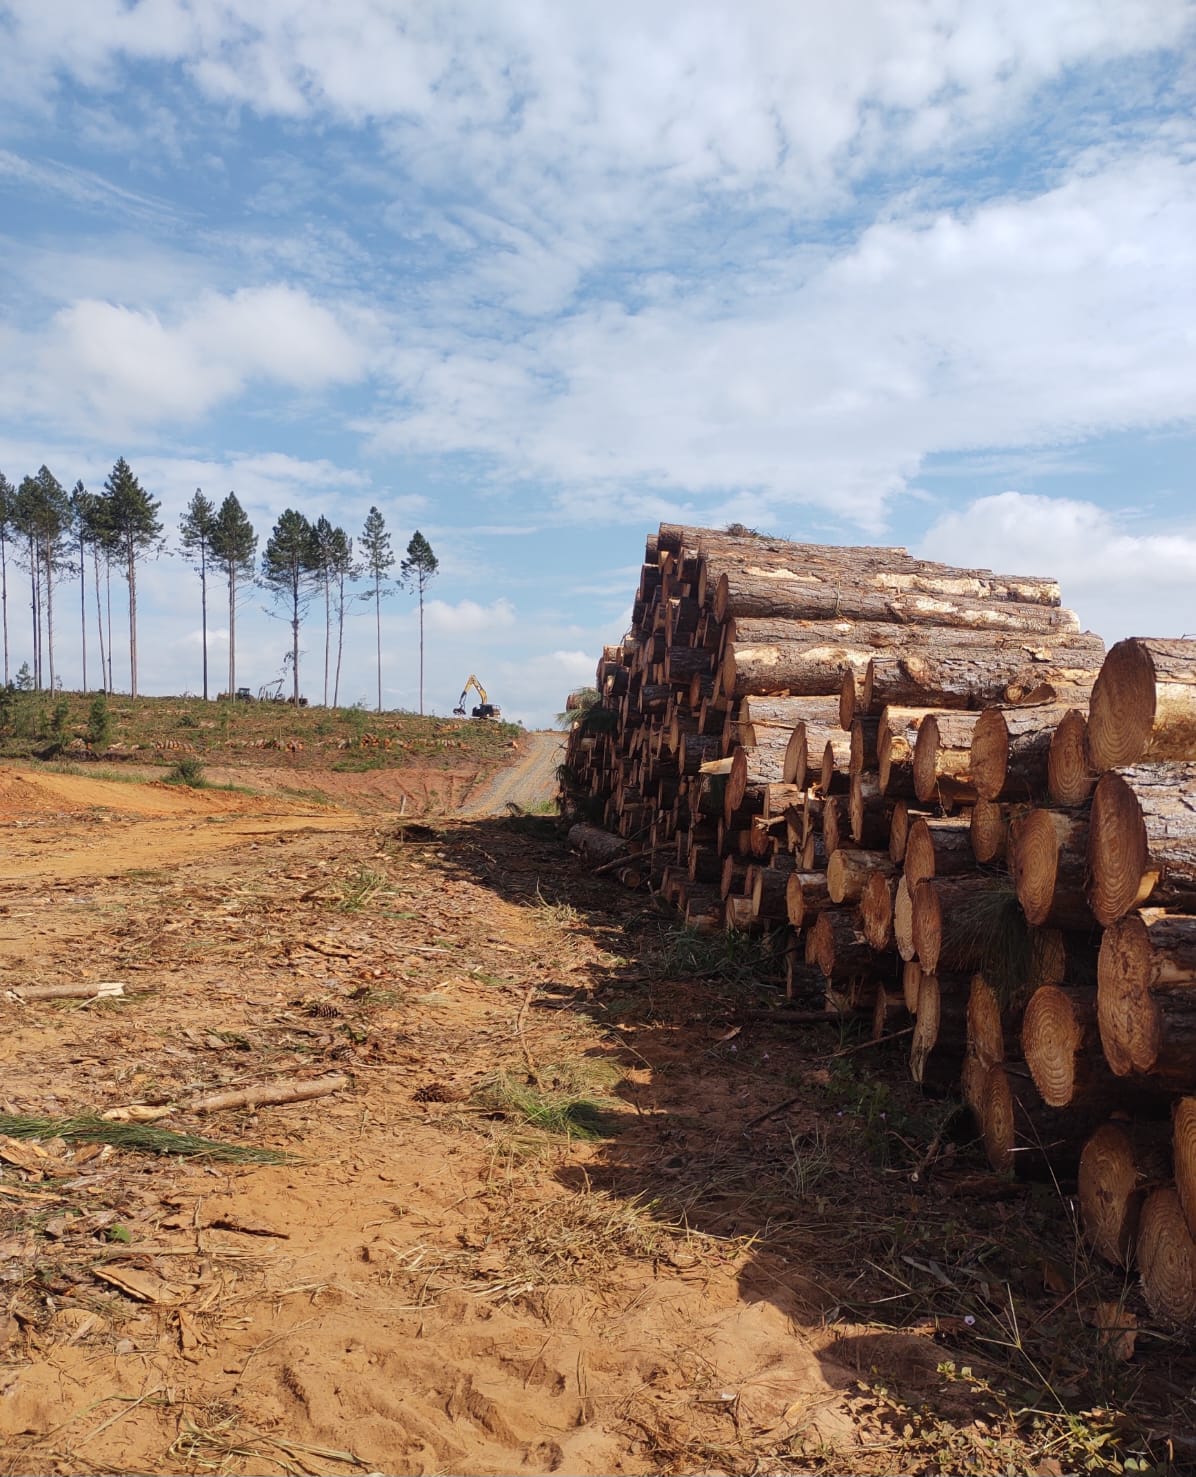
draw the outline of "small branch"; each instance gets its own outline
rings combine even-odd
[[[281,1105],[318,1098],[331,1094],[349,1085],[349,1079],[341,1074],[297,1083],[263,1085],[191,1099],[184,1106],[193,1112],[204,1113],[242,1107],[254,1108],[265,1105]]]
[[[16,986],[4,991],[4,997],[23,1002],[62,999],[118,998],[124,996],[124,986],[121,982],[101,981],[39,986]]]

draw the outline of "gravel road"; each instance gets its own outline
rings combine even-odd
[[[507,804],[514,804],[526,810],[554,797],[557,789],[556,768],[563,761],[566,735],[555,731],[532,731],[523,739],[524,751],[516,763],[495,775],[483,791],[467,803],[459,813],[467,818],[507,814]]]

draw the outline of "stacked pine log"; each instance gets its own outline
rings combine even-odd
[[[929,1090],[958,1092],[974,1112],[993,1168],[1077,1177],[1085,1232],[1100,1255],[1140,1270],[1149,1305],[1165,1320],[1196,1328],[1196,641],[1131,640],[1105,650],[1061,604],[1056,582],[936,565],[896,548],[839,548],[665,524],[648,541],[628,638],[604,651],[596,676],[599,701],[572,730],[567,758],[571,794],[584,796],[589,817],[570,836],[602,869],[657,890],[696,928],[771,931],[786,958],[790,994],[817,979],[828,1009],[870,1016],[874,1036],[909,1033],[911,1074]]]

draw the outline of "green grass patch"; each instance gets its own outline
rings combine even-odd
[[[100,1143],[140,1152],[206,1158],[222,1162],[276,1164],[292,1162],[294,1157],[275,1150],[255,1146],[234,1144],[160,1128],[151,1124],[118,1123],[91,1116],[46,1118],[0,1113],[0,1133],[13,1138],[34,1140],[60,1138],[68,1142]]]

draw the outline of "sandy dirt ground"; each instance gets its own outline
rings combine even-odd
[[[507,813],[512,806],[525,810],[530,810],[551,800],[557,790],[556,769],[564,760],[566,735],[542,730],[526,734],[520,757],[515,764],[498,772],[489,782],[463,804],[460,813],[468,817],[499,816]]]
[[[534,817],[409,823],[380,800],[404,792],[402,775],[319,800],[115,783],[2,768],[0,786],[0,1113],[67,1117],[149,1106],[172,1108],[157,1126],[291,1155],[284,1164],[224,1163],[76,1142],[0,1137],[0,1473],[566,1473],[1064,1470],[1045,1450],[1007,1439],[987,1386],[943,1374],[961,1312],[893,1319],[900,1288],[866,1270],[881,1244],[827,1198],[827,1131],[814,1108],[785,1106],[797,1080],[826,1089],[825,1041],[798,1048],[791,1033],[731,1024],[728,1002],[691,976],[646,975],[630,952],[628,929],[660,930],[653,910],[583,873]],[[326,1079],[343,1078],[334,1094],[309,1101],[201,1114],[187,1105],[199,1094]],[[122,999],[22,1001],[21,986],[121,981]],[[921,1210],[900,1178],[892,1213],[907,1221]],[[531,769],[551,768],[548,743],[537,744]]]

